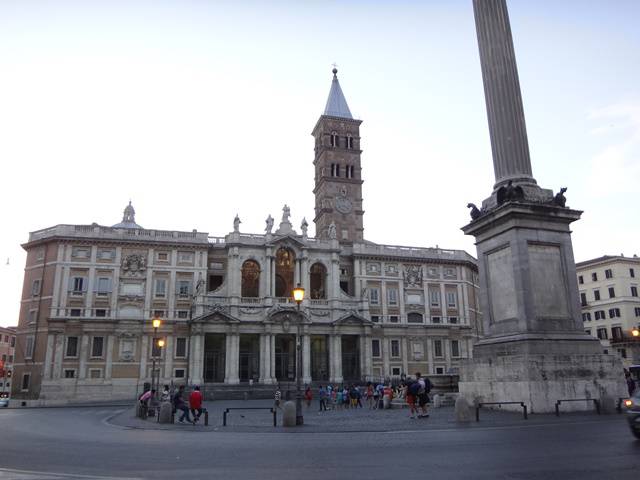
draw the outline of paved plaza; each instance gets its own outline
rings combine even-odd
[[[388,479],[396,476],[447,479],[636,479],[640,468],[640,444],[629,433],[623,415],[566,414],[558,418],[552,415],[532,415],[525,421],[517,414],[482,411],[480,422],[461,425],[454,422],[452,408],[435,409],[428,420],[410,420],[406,410],[378,411],[359,410],[318,413],[315,407],[305,412],[305,427],[293,429],[269,426],[269,414],[233,413],[229,418],[229,427],[221,427],[221,411],[228,406],[259,406],[271,402],[252,401],[248,402],[209,402],[211,427],[184,425],[159,425],[152,420],[144,421],[133,418],[133,407],[99,407],[32,409],[6,409],[0,412],[3,435],[13,441],[4,443],[0,463],[0,479],[109,478],[222,478],[226,479],[345,478]]]

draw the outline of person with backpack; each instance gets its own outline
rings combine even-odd
[[[418,410],[416,406],[416,402],[420,386],[419,382],[407,378],[405,385],[405,400],[410,410],[410,418],[415,419],[418,414]]]
[[[416,382],[420,386],[416,387],[418,403],[422,413],[418,415],[418,418],[428,418],[429,416],[427,409],[427,405],[430,401],[429,396],[429,392],[431,391],[432,385],[428,378],[422,377],[420,372],[416,372]]]
[[[173,400],[173,406],[176,413],[178,410],[182,411],[182,415],[178,422],[184,423],[186,418],[187,422],[191,422],[190,418],[189,409],[186,403],[182,397],[184,390],[184,386],[180,385],[178,390],[175,394]]]

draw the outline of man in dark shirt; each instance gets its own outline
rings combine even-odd
[[[175,394],[173,400],[173,404],[176,411],[180,410],[183,412],[181,417],[179,420],[180,423],[185,423],[185,417],[187,422],[190,422],[189,409],[182,397],[184,390],[184,386],[181,385],[178,390]]]

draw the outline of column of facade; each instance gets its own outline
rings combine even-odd
[[[107,344],[105,368],[105,372],[104,376],[105,380],[111,380],[112,374],[113,359],[114,339],[114,335],[108,335],[107,338]]]
[[[227,332],[225,335],[225,370],[224,383],[229,383],[230,378],[231,374],[230,375],[231,367],[231,359],[232,355],[231,348],[231,335]]]
[[[340,277],[339,262],[339,258],[337,258],[337,254],[332,254],[331,269],[331,288],[332,286],[331,297],[333,299],[340,299],[339,291],[340,293]]]
[[[382,348],[383,370],[383,376],[386,377],[390,376],[390,363],[389,340],[385,334],[381,339]]]
[[[272,382],[277,382],[276,375],[276,370],[275,343],[275,334],[271,334],[270,337],[270,348],[271,356],[270,354],[271,370],[271,374]]]
[[[299,258],[295,258],[294,271],[294,287],[301,283],[301,279],[300,270],[301,262]]]
[[[199,333],[191,338],[194,343],[192,351],[193,363],[193,368],[190,373],[192,383],[197,384],[201,384],[203,380],[203,370],[204,362],[203,364],[204,354],[204,333]]]
[[[63,271],[62,276],[63,274],[62,288],[59,306],[61,307],[61,313],[66,316],[66,308],[68,296],[70,271],[70,267],[66,266],[68,267],[63,267]]]
[[[435,373],[434,360],[433,351],[434,349],[432,340],[428,337],[425,345],[426,351],[427,352],[425,352],[428,364],[429,372],[425,372],[428,373]]]
[[[176,273],[176,269],[172,268],[169,275],[169,285],[166,286],[166,293],[168,300],[168,307],[167,317],[172,319],[176,317],[176,312],[175,314],[176,306],[176,294],[177,288]]]
[[[271,334],[260,334],[260,382],[264,384],[269,384],[273,383],[272,377],[271,360]]]
[[[311,376],[311,354],[310,350],[311,348],[310,335],[306,334],[302,334],[302,380],[305,384],[309,384],[312,381]]]
[[[225,383],[232,384],[239,384],[239,336],[237,333],[233,333],[228,336],[229,340],[228,345],[228,349],[226,353],[226,363],[228,366],[228,376],[225,380]]]
[[[362,375],[368,376],[368,377],[372,376],[372,337],[370,333],[366,333],[365,335],[361,337],[362,343],[363,358],[363,362]]]
[[[88,353],[89,335],[83,334],[81,337],[79,356],[79,366],[78,379],[86,379],[86,372],[87,368],[86,368]]]
[[[62,287],[61,288],[62,277],[62,273],[64,269],[62,266],[64,255],[63,244],[58,245],[54,277],[53,289],[49,317],[57,316],[57,309],[60,305],[60,299]]]
[[[271,270],[270,271],[270,296],[275,297],[276,274],[275,261],[275,257],[271,256],[270,259]]]
[[[270,257],[267,255],[265,259],[263,271],[260,276],[260,297],[266,297],[270,296],[270,292],[271,264]]]
[[[173,378],[173,368],[174,346],[174,339],[173,335],[166,335],[164,352],[165,356],[164,361],[164,372],[163,377],[168,379]]]
[[[309,261],[306,250],[303,252],[303,256],[301,260],[301,283],[306,292],[308,292],[307,295],[309,295],[310,291],[309,263]]]
[[[382,279],[381,284],[380,293],[380,299],[379,299],[383,317],[382,322],[389,322],[388,313],[388,306],[386,286],[386,281]]]
[[[443,324],[448,322],[448,311],[446,295],[446,290],[444,281],[439,282],[440,294],[440,303],[442,315],[441,321]],[[446,321],[444,320],[446,316]]]
[[[120,283],[120,268],[115,268],[114,271],[113,283],[110,301],[110,315],[113,319],[117,317],[118,290]],[[120,247],[116,247],[115,261],[116,265],[120,265],[123,263],[121,262],[122,248]]]
[[[64,342],[65,337],[63,333],[56,334],[55,347],[54,365],[53,374],[53,379],[61,379]]]
[[[45,380],[50,380],[52,373],[52,361],[54,346],[55,334],[48,334],[47,339],[45,358],[44,371],[43,375]]]
[[[468,324],[468,305],[467,298],[464,296],[465,292],[464,283],[457,283],[457,306],[459,318],[459,324]]]
[[[90,267],[88,275],[88,282],[86,295],[84,299],[84,314],[87,315],[93,316],[93,312],[89,311],[92,307],[94,295],[95,286],[96,282],[96,271],[95,267]],[[95,262],[95,255],[96,247],[92,247],[92,262],[96,263]]]
[[[336,334],[334,337],[334,353],[335,367],[334,371],[335,373],[335,377],[334,381],[337,383],[343,382],[342,363],[342,359],[341,336]]]
[[[335,382],[335,346],[334,335],[328,335],[327,338],[328,351],[329,359],[328,357],[329,379],[330,382]]]
[[[153,268],[147,268],[146,272],[145,297],[145,301],[143,310],[143,314],[145,318],[153,318],[154,316],[152,311],[151,311],[153,295]],[[152,247],[147,253],[147,265],[154,265],[154,250]],[[166,292],[167,294],[170,292]]]
[[[147,363],[148,352],[149,340],[149,336],[144,334],[143,333],[141,340],[140,363],[140,368],[139,375],[140,379],[146,379],[148,375],[146,371]]]
[[[408,361],[409,355],[408,342],[406,336],[404,336],[401,340],[402,357],[403,371],[406,375],[408,375],[415,372],[409,372],[408,369]]]

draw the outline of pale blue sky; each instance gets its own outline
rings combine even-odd
[[[242,220],[241,231],[261,233],[268,213],[279,219],[283,203],[289,204],[296,227],[305,215],[313,230],[313,140],[310,133],[323,109],[330,86],[332,62],[338,62],[340,82],[352,112],[362,120],[365,238],[380,243],[465,249],[475,255],[473,241],[458,229],[468,221],[467,202],[479,203],[492,192],[493,172],[471,0],[387,2],[42,1],[0,1],[0,156],[3,166],[3,227],[0,242],[0,325],[16,324],[25,255],[19,245],[28,239],[28,232],[60,223],[116,224],[131,197],[139,223],[148,228],[210,231],[211,235],[226,235],[237,212]],[[534,175],[545,188],[568,187],[568,206],[586,211],[574,228],[574,250],[578,261],[605,254],[640,254],[640,226],[637,209],[640,174],[640,1],[536,1],[512,0],[508,2],[522,89]]]

